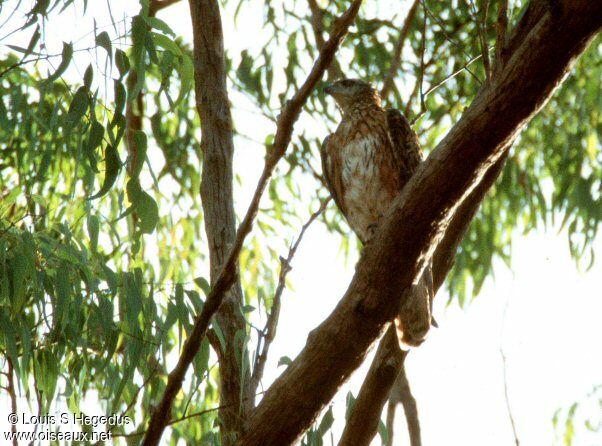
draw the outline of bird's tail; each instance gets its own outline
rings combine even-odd
[[[432,303],[434,295],[432,271],[430,263],[425,269],[421,278],[417,283],[405,291],[405,295],[401,298],[399,313],[395,320],[395,325],[400,346],[403,350],[407,350],[412,347],[417,347],[425,340],[431,325],[437,326],[432,316]]]

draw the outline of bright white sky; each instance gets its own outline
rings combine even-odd
[[[602,334],[601,313],[602,266],[599,260],[588,273],[579,273],[569,255],[566,236],[550,230],[524,238],[517,234],[513,254],[513,273],[500,262],[495,267],[495,280],[488,279],[479,297],[464,310],[453,304],[446,309],[447,296],[442,291],[435,300],[435,315],[440,325],[421,348],[411,353],[407,361],[409,379],[418,404],[425,445],[438,445],[493,446],[514,444],[505,404],[500,346],[504,348],[507,359],[509,397],[522,446],[555,444],[552,416],[556,410],[585,399],[595,384],[602,384],[602,356],[598,353]],[[293,269],[289,276],[296,289],[285,291],[277,338],[273,345],[266,373],[266,383],[270,382],[283,370],[276,368],[277,359],[285,355],[294,358],[304,345],[308,333],[328,315],[344,292],[354,272],[354,258],[346,264],[339,252],[339,240],[316,223],[307,233],[293,263]],[[89,2],[88,19],[82,20],[79,13],[69,12],[46,23],[51,52],[59,52],[63,41],[76,41],[91,29],[91,18],[96,18],[99,28],[110,23],[105,2]],[[259,33],[262,1],[241,13],[238,32],[231,27],[230,10],[225,14],[226,46],[234,49],[234,54],[245,48],[246,42],[238,36],[253,36]],[[242,139],[237,139],[236,167],[246,185],[255,184],[262,165],[263,147]],[[187,2],[184,1],[159,15],[189,42],[191,33]],[[345,396],[350,389],[356,395],[370,360],[335,397],[335,433],[339,433],[343,422]],[[238,129],[261,142],[274,129],[260,124],[252,114],[239,111],[235,116]],[[136,13],[138,1],[110,2],[116,20]],[[5,43],[27,46],[32,29],[23,35],[15,34],[5,41],[0,41],[0,52],[6,51]],[[398,412],[396,444],[407,444],[401,408]],[[602,444],[602,437],[578,437],[576,445],[593,446]],[[249,186],[236,199],[241,214],[247,205]],[[586,417],[599,416],[600,408],[593,405],[582,408]],[[10,0],[4,3],[0,24],[17,2]],[[88,59],[71,76],[79,81]],[[9,407],[3,397],[0,401],[0,415]],[[23,12],[29,10],[30,1],[25,1],[18,9]],[[7,430],[6,420],[0,416],[0,431]],[[13,27],[9,25],[0,30],[0,39]],[[23,14],[16,14],[16,26]],[[598,237],[598,253],[602,246]],[[378,436],[373,445],[380,444]]]

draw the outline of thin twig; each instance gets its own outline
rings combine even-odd
[[[500,353],[502,361],[503,380],[504,388],[504,395],[506,408],[508,416],[511,426],[515,442],[515,446],[520,446],[520,442],[518,436],[515,422],[511,407],[509,396],[507,374],[507,362],[504,350],[502,345],[500,345]],[[502,318],[502,326],[500,338],[503,340],[506,323],[507,315],[509,304],[509,298],[506,301]]]
[[[452,73],[436,84],[430,87],[424,94],[425,97],[429,95],[432,92],[437,89],[450,80],[455,77],[463,71],[467,70],[468,65],[469,66],[482,57],[481,53],[480,55],[476,56],[471,59],[465,64],[460,68]]]
[[[390,396],[388,403],[386,420],[387,440],[386,446],[393,446],[394,431],[394,424],[396,412],[398,404],[397,402],[393,402]]]
[[[174,425],[192,418],[200,417],[209,413],[217,411],[228,408],[232,406],[231,404],[227,404],[191,413],[175,419],[171,420],[166,424],[169,426]],[[126,434],[116,433],[111,434],[114,437],[120,437],[127,438],[141,436],[145,434],[147,430],[143,430]],[[259,392],[254,395],[255,398],[265,392]]]
[[[411,26],[413,22],[420,0],[415,0],[407,15],[402,28],[400,32],[398,40],[394,49],[394,52],[390,67],[385,77],[384,83],[380,94],[382,98],[386,98],[392,87],[395,76],[401,64],[403,48]]]
[[[153,369],[148,377],[137,389],[132,399],[128,405],[121,413],[121,417],[124,417],[133,407],[136,403],[139,395],[142,389],[146,388],[147,385],[156,373],[156,369]],[[113,436],[121,436],[118,434],[113,434],[112,432],[115,428],[119,426],[119,424],[115,424],[113,425],[107,424],[106,429],[107,432],[111,432]]]
[[[289,250],[286,258],[280,258],[281,265],[277,287],[274,295],[272,307],[264,328],[259,334],[260,338],[263,338],[264,342],[261,349],[261,353],[257,356],[251,380],[251,393],[256,393],[259,383],[262,378],[270,347],[275,337],[281,305],[281,297],[285,287],[287,274],[292,269],[291,263],[306,231],[310,226],[324,210],[331,198],[327,198],[321,204],[318,210],[314,212],[303,226],[296,240],[292,245]]]
[[[423,93],[423,100],[431,93],[464,71],[470,71],[466,68],[478,60],[483,56],[479,54],[470,60],[460,68],[449,75],[436,84],[430,87],[427,91]],[[418,81],[417,81],[411,93],[408,101],[404,110],[404,114],[407,115],[409,114],[412,106],[413,101],[417,94],[420,86]],[[426,110],[421,110],[419,113],[411,122],[413,124],[423,115]],[[418,135],[422,135],[426,130],[422,128]],[[427,61],[426,66],[430,65]]]
[[[278,122],[271,154],[266,160],[265,165],[249,207],[238,229],[234,243],[226,261],[207,298],[201,314],[196,317],[194,326],[183,347],[181,355],[176,366],[169,376],[163,396],[151,418],[146,436],[143,443],[146,446],[157,445],[170,418],[172,404],[181,387],[186,373],[200,347],[212,317],[220,307],[225,296],[237,278],[237,263],[244,241],[251,230],[258,210],[261,197],[278,162],[283,157],[290,142],[294,125],[300,114],[303,106],[328,67],[332,63],[335,54],[347,33],[359,10],[362,0],[354,0],[350,7],[335,23],[329,39],[325,44],[305,82],[291,100],[287,102],[278,118]]]
[[[419,80],[417,79],[404,109],[404,116],[408,116],[410,111],[411,111],[413,104],[413,102],[418,93],[419,87]]]
[[[19,0],[15,6],[9,14],[7,14],[6,18],[0,25],[0,29],[4,29],[4,27],[9,21],[13,21],[13,16],[14,18],[15,13],[19,11],[20,3],[21,5],[22,0]],[[4,40],[5,37],[1,38],[0,37],[0,41]],[[17,30],[23,29],[19,27]]]
[[[507,381],[506,357],[502,348],[500,348],[500,352],[502,360],[503,375],[504,387],[504,395],[505,399],[506,407],[512,430],[516,446],[520,446],[520,442],[518,436],[514,418],[513,415],[510,404],[509,397]]]
[[[444,23],[423,4],[427,14],[438,24],[447,41],[458,48],[467,58],[471,59],[473,57],[465,51],[463,45],[451,38],[447,31],[445,29]],[[467,70],[480,85],[482,83],[481,79],[474,73],[470,70]]]
[[[154,376],[157,370],[156,368],[153,368],[149,375],[144,381],[137,389],[132,399],[128,405],[122,413],[122,416],[125,416],[133,407],[136,403],[141,390],[146,388],[148,383],[149,383]]]
[[[5,75],[12,70],[29,63],[34,62],[45,60],[49,61],[49,59],[62,56],[62,53],[55,53],[57,54],[40,55],[35,58],[26,60],[22,59],[22,60],[8,67],[0,72],[0,79]],[[72,53],[76,53],[86,51],[90,51],[97,48],[93,46],[85,48],[78,49],[74,49]]]
[[[325,43],[323,36],[324,29],[323,28],[323,20],[324,10],[317,4],[316,0],[308,0],[308,2],[312,16],[311,21],[312,28],[314,32],[316,43],[318,50],[322,49]]]
[[[43,408],[42,398],[40,390],[40,386],[38,380],[36,372],[36,367],[35,365],[36,361],[32,361],[32,373],[34,381],[34,389],[36,397],[37,407],[37,413],[38,417],[41,417]],[[35,433],[41,425],[40,423],[36,423],[34,429]]]
[[[484,70],[486,75],[486,80],[488,83],[491,79],[491,70],[488,43],[487,45],[486,27],[489,5],[489,0],[486,1],[484,8],[483,17],[479,20],[479,15],[476,7],[473,0],[469,0],[469,4],[471,9],[471,14],[476,22],[479,35],[479,39],[482,53]]]
[[[311,12],[311,25],[313,30],[318,51],[322,51],[325,44],[323,35],[324,31],[324,10],[317,4],[316,0],[308,0],[309,7]],[[329,81],[344,77],[344,75],[338,62],[335,58],[327,70],[327,77]]]
[[[426,47],[426,33],[427,13],[427,9],[424,0],[421,0],[423,8],[423,16],[422,37],[421,44],[420,67],[419,79],[417,83],[419,90],[420,105],[420,109],[419,113],[415,116],[411,122],[411,126],[426,112],[425,101],[424,102],[425,96],[423,92],[424,73],[425,69],[424,58]]]
[[[341,436],[338,446],[366,446],[370,444],[379,426],[382,409],[389,397],[393,385],[406,358],[408,351],[402,351],[399,347],[396,331],[394,325],[390,324],[381,341],[369,370],[358,394],[353,408]]]
[[[126,137],[128,156],[129,161],[127,167],[128,176],[132,176],[132,169],[139,163],[145,162],[142,160],[137,160],[138,151],[136,147],[134,135],[137,131],[141,131],[143,127],[144,111],[145,105],[143,92],[142,90],[137,93],[135,100],[127,101],[126,110]],[[180,0],[150,0],[148,16],[153,19],[159,11],[179,1]],[[132,69],[128,75],[127,81],[128,91],[133,91],[138,80],[138,74],[136,70]],[[137,219],[137,213],[134,211],[132,215],[135,226]],[[150,25],[146,27],[150,30]]]

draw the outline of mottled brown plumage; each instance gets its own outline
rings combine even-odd
[[[413,174],[422,160],[422,156],[416,135],[403,115],[398,110],[386,110],[382,108],[379,94],[371,84],[356,79],[345,79],[331,85],[324,90],[334,97],[343,114],[342,120],[335,132],[324,140],[321,150],[323,173],[332,196],[351,227],[363,244],[369,243],[381,218]],[[432,281],[429,267],[423,279],[416,285],[417,289],[411,292],[395,322],[402,346],[418,345],[423,341],[430,326],[430,301],[432,297]]]

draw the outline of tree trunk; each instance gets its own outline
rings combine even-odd
[[[231,287],[237,283],[238,275],[238,260],[245,238],[250,232],[259,208],[260,199],[279,160],[283,157],[290,142],[294,125],[300,114],[303,106],[321,78],[332,62],[335,54],[358,13],[362,0],[354,0],[346,11],[335,22],[329,37],[314,65],[303,84],[291,99],[285,105],[277,120],[277,127],[271,153],[267,158],[251,202],[237,232],[232,246],[227,247],[228,255],[218,276],[214,281],[201,312],[195,319],[194,326],[183,346],[178,362],[169,375],[164,392],[151,417],[143,442],[143,446],[153,446],[158,444],[164,430],[170,421],[172,404],[181,388],[187,371],[199,350],[213,316],[222,305]],[[197,8],[196,1],[206,4],[203,0],[190,0],[192,16],[195,25],[194,46],[204,45],[213,51],[223,54],[223,40],[221,30],[221,21],[216,3],[212,3],[212,16],[214,20],[207,23],[203,20],[205,12]],[[216,129],[225,122],[231,132],[229,108],[222,108],[210,106],[215,120]],[[198,83],[204,80],[197,78],[202,71],[201,57],[195,57],[195,82],[201,98],[204,90]],[[218,90],[217,94],[222,93],[222,97],[217,99],[223,106],[228,104],[226,90]],[[224,72],[223,59],[212,61],[219,65],[211,68],[220,72]],[[199,25],[213,27],[210,32],[202,33],[198,31]],[[212,41],[216,35],[219,44]],[[195,56],[201,53],[195,49]],[[209,85],[216,80],[209,80]],[[219,23],[219,29],[214,29]],[[212,135],[203,135],[208,138]]]
[[[213,0],[190,0],[190,8],[193,27],[196,104],[201,123],[203,161],[201,181],[201,194],[205,226],[208,242],[210,257],[211,283],[214,284],[236,237],[235,216],[233,205],[233,130],[226,83],[226,73],[221,19],[218,2]],[[215,315],[215,321],[221,330],[225,341],[225,352],[219,345],[214,345],[218,353],[220,378],[220,413],[222,444],[230,445],[240,433],[254,401],[250,392],[250,380],[247,354],[243,336],[236,337],[236,333],[246,333],[245,321],[241,312],[242,304],[242,290],[236,267],[237,275],[235,282],[226,295],[220,308]]]

